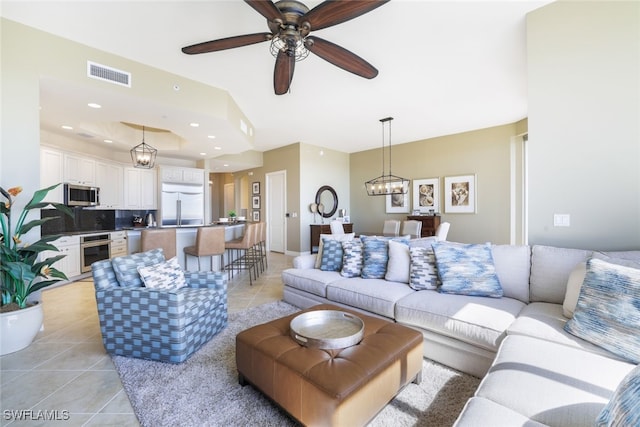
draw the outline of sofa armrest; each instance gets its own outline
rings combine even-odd
[[[299,255],[293,259],[293,268],[300,269],[311,269],[315,268],[315,264],[317,255],[315,254],[311,254],[307,255]]]
[[[221,272],[214,272],[210,271],[206,272],[197,271],[195,272],[185,271],[184,273],[186,281],[189,287],[194,288],[206,288],[218,290],[220,292],[227,293],[227,279],[225,274]]]

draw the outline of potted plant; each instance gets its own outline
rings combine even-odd
[[[235,222],[236,218],[236,212],[234,210],[230,210],[228,214],[229,217],[231,222]]]
[[[54,218],[35,219],[27,221],[29,211],[50,206],[65,214],[72,216],[72,212],[68,207],[61,204],[43,201],[47,194],[59,184],[36,191],[31,199],[25,206],[17,219],[14,230],[12,227],[12,217],[13,199],[22,192],[22,187],[14,187],[7,190],[0,187],[0,194],[6,200],[0,201],[0,269],[1,289],[0,312],[0,355],[17,351],[29,345],[42,326],[42,308],[40,303],[28,301],[30,295],[57,282],[67,279],[66,275],[52,266],[66,255],[58,255],[41,260],[43,251],[57,251],[56,247],[49,243],[60,236],[48,236],[29,244],[23,243],[22,240],[30,230]]]

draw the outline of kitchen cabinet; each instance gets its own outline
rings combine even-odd
[[[59,250],[57,251],[43,251],[41,255],[41,259],[45,259],[53,256],[64,255],[66,256],[52,266],[66,274],[67,278],[72,278],[81,274],[80,244],[80,238],[79,234],[74,236],[63,236],[51,242],[49,242]]]
[[[64,181],[70,183],[81,185],[95,186],[95,179],[96,163],[93,159],[72,154],[68,154],[64,153]]]
[[[162,166],[160,169],[160,177],[162,182],[169,183],[182,183],[203,185],[205,181],[205,174],[203,169],[179,167],[170,167]]]
[[[60,184],[64,182],[63,169],[63,153],[60,151],[47,148],[40,148],[40,188],[46,188],[56,184]],[[64,203],[63,185],[60,185],[56,188],[49,192],[45,200],[48,201],[58,203]]]
[[[116,232],[111,232],[110,235],[111,242],[110,255],[111,258],[127,255],[128,251],[127,242],[127,231],[118,231]]]
[[[125,168],[125,189],[124,193],[125,203],[125,209],[157,209],[157,194],[156,171],[151,169]]]
[[[124,167],[115,164],[100,162],[96,162],[95,167],[96,185],[100,190],[100,205],[96,208],[101,209],[118,209],[123,207],[124,201],[123,191],[124,187]]]

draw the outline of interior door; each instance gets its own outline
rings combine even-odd
[[[282,253],[286,253],[286,230],[285,221],[286,199],[286,171],[280,171],[266,174],[266,191],[265,195],[266,207],[267,237],[267,250]]]

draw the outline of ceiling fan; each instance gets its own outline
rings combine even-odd
[[[274,74],[274,89],[277,96],[288,92],[293,76],[296,61],[304,59],[310,51],[329,62],[345,70],[365,78],[371,79],[377,76],[378,70],[366,61],[353,53],[333,43],[318,37],[308,35],[313,30],[318,30],[339,24],[367,13],[388,2],[390,0],[327,0],[310,9],[301,2],[294,0],[282,0],[274,3],[270,0],[243,0],[259,13],[266,18],[270,32],[256,33],[219,39],[196,44],[181,48],[184,54],[198,54],[230,49],[271,40],[271,52],[276,58]]]

